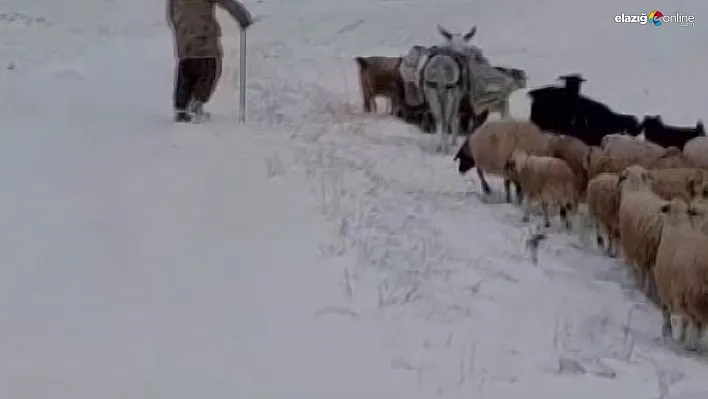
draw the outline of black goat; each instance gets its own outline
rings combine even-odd
[[[682,150],[687,142],[694,138],[706,135],[703,122],[699,119],[695,127],[683,127],[669,126],[665,125],[659,115],[653,116],[645,116],[643,124],[645,139],[666,148],[671,147],[676,147]]]
[[[605,105],[594,100],[581,96],[578,100],[574,121],[571,125],[568,135],[578,138],[590,146],[600,146],[602,138],[609,134],[622,133],[636,136],[640,134],[642,130],[642,126],[639,122],[638,118],[632,115],[616,113]]]
[[[637,118],[631,115],[619,114],[614,112],[606,105],[579,94],[581,83],[585,81],[580,75],[566,75],[559,78],[566,81],[565,87],[548,86],[530,91],[529,95],[532,99],[530,120],[544,130],[574,137],[579,139],[588,145],[598,146],[606,135],[616,133],[625,133],[635,136],[641,133],[641,126]]]
[[[585,80],[579,75],[566,75],[558,78],[565,81],[565,87],[553,86],[548,86],[528,91],[528,94],[532,100],[530,116],[530,120],[544,130],[560,133],[570,132],[573,119],[575,106],[578,100],[581,85]]]

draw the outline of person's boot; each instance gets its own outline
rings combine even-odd
[[[176,110],[174,118],[175,122],[182,123],[187,123],[192,122],[192,117],[187,111],[183,110]]]
[[[204,110],[204,106],[202,102],[197,100],[191,100],[188,108],[191,114],[194,115],[195,121],[199,122],[209,120],[212,115]]]

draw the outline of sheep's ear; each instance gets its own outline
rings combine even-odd
[[[618,183],[622,183],[627,177],[627,173],[624,171],[623,171],[618,174]]]
[[[439,33],[447,40],[451,40],[451,39],[453,35],[440,25],[438,23],[437,28]]]
[[[477,29],[476,25],[473,25],[469,32],[464,35],[463,36],[463,37],[465,41],[469,41],[476,33]]]
[[[703,172],[700,170],[696,170],[693,175],[688,179],[687,186],[688,192],[692,194],[696,193],[698,187],[703,181]]]
[[[582,164],[582,168],[587,172],[589,171],[590,163],[590,159],[592,151],[588,151],[586,155],[583,158]]]
[[[668,202],[660,207],[660,212],[664,214],[668,213],[670,209],[670,205]]]

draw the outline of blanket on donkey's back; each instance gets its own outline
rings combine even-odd
[[[474,109],[480,108],[504,98],[510,94],[513,88],[513,79],[502,72],[494,68],[483,54],[481,48],[474,46],[466,46],[461,52],[467,57],[469,76],[468,81],[470,85],[469,90],[470,102]],[[428,48],[421,46],[413,46],[403,58],[399,71],[404,82],[404,101],[410,106],[416,107],[424,103],[424,98],[422,88],[422,71],[434,48]]]
[[[422,70],[429,57],[428,53],[428,49],[422,46],[413,46],[409,51],[407,55],[403,57],[399,70],[404,84],[404,102],[410,106],[415,107],[422,105],[424,101],[422,90],[420,90]]]
[[[513,91],[515,87],[513,78],[489,64],[470,61],[469,65],[470,81],[469,97],[472,108],[476,110],[486,109],[490,105],[505,100]]]

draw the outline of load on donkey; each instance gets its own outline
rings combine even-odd
[[[465,71],[467,75],[466,94],[460,103],[459,116],[461,133],[471,133],[480,125],[485,122],[490,112],[499,112],[503,118],[509,116],[508,99],[513,91],[526,87],[526,73],[519,69],[492,66],[480,48],[469,43],[476,33],[476,25],[464,34],[453,34],[438,25],[438,31],[445,40],[442,45],[429,47],[413,46],[400,62],[399,71],[403,84],[403,100],[399,108],[399,116],[408,122],[418,125],[425,131],[430,133],[435,130],[435,120],[425,99],[423,91],[423,79],[422,72],[432,56],[442,51],[448,52],[451,50],[459,54],[458,60],[466,65],[460,65],[460,70]]]

